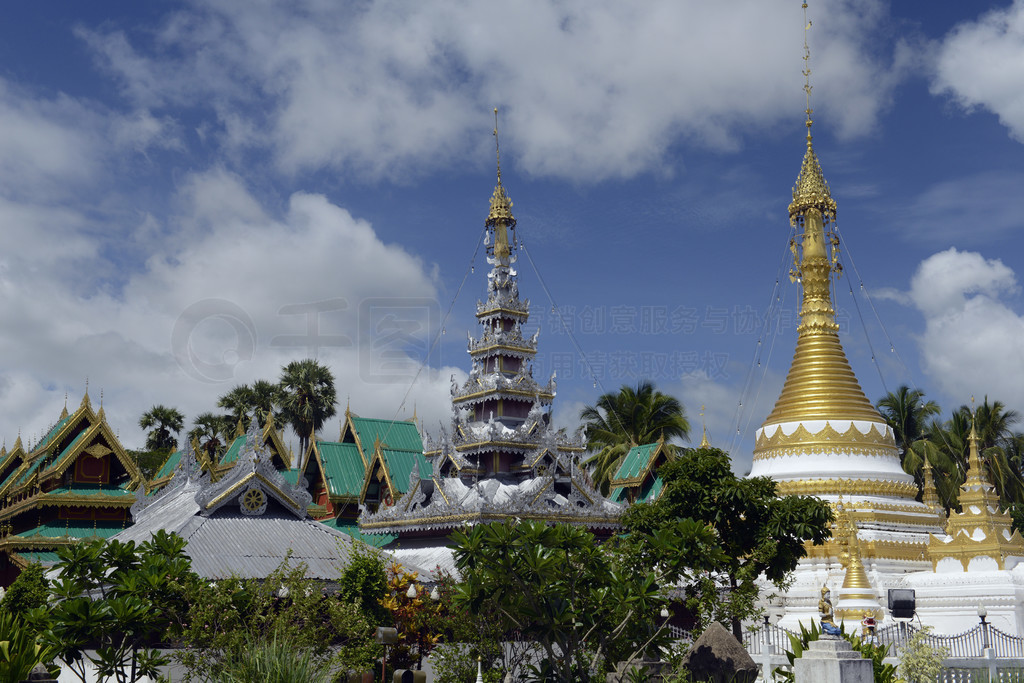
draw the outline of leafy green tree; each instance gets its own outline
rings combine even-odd
[[[464,581],[458,588],[457,602],[465,605],[476,618],[489,608],[507,633],[517,629],[531,636],[545,656],[536,675],[544,679],[566,683],[599,680],[601,663],[636,656],[638,651],[661,644],[666,636],[654,619],[667,600],[659,574],[649,565],[631,564],[615,543],[598,544],[590,532],[575,526],[522,521],[479,525],[453,535],[455,563]],[[715,557],[717,550],[713,531],[688,519],[673,528],[668,525],[650,540],[650,546],[667,559],[666,566],[679,576],[685,571],[677,557]]]
[[[45,605],[49,594],[49,583],[45,576],[45,572],[41,564],[37,562],[28,565],[8,588],[0,602],[0,612],[5,612],[16,615],[23,615],[33,608]]]
[[[128,683],[157,676],[159,667],[168,663],[167,658],[148,645],[165,638],[177,629],[176,617],[183,613],[183,587],[192,577],[182,538],[161,531],[144,544],[97,541],[58,549],[58,579],[51,583],[50,604],[30,611],[30,620],[40,631],[40,641],[56,650],[58,656],[83,683],[86,679],[85,661],[92,662],[101,678],[111,678],[119,683]]]
[[[302,563],[292,565],[288,558],[264,580],[231,578],[211,583],[199,581],[190,584],[186,592],[181,634],[175,642],[181,647],[176,656],[197,679],[204,680],[224,680],[228,675],[273,659],[277,650],[273,643],[284,643],[321,669],[370,669],[383,652],[373,641],[373,626],[366,619],[359,605],[326,593],[323,583],[305,578],[306,568]],[[257,643],[266,650],[254,660],[248,651]]]
[[[607,495],[611,479],[631,447],[661,440],[688,439],[690,426],[681,403],[673,397],[655,390],[653,383],[642,380],[635,388],[626,384],[617,392],[601,395],[594,406],[586,406],[579,415],[587,430],[589,448],[597,450],[584,464],[592,468],[593,482]],[[671,451],[674,447],[670,444],[665,445]]]
[[[760,589],[756,580],[762,575],[781,589],[801,558],[806,555],[806,542],[819,545],[829,538],[833,515],[829,505],[814,497],[778,495],[775,482],[767,477],[738,478],[732,471],[729,455],[718,449],[685,449],[658,471],[664,482],[663,492],[655,502],[634,505],[625,512],[621,521],[630,534],[627,541],[647,566],[704,567],[709,570],[694,578],[670,570],[666,576],[671,580],[689,581],[690,589],[687,605],[706,623],[712,619],[732,624],[733,634],[740,638],[740,621],[753,615]],[[651,544],[650,540],[683,518],[714,530],[716,554],[680,557],[681,549],[664,544]]]
[[[157,450],[131,450],[127,451],[128,455],[133,458],[141,473],[147,481],[153,478],[163,464],[167,459],[170,451],[163,449]]]
[[[948,649],[944,648],[937,648],[931,645],[931,635],[932,627],[927,626],[914,633],[909,642],[902,650],[900,658],[899,673],[905,683],[931,683],[937,680],[943,668],[943,662],[949,654]]]
[[[54,679],[59,673],[59,668],[51,667],[50,663],[56,655],[56,648],[53,644],[44,642],[38,637],[36,628],[26,623],[17,615],[5,610],[0,613],[0,681],[18,682],[28,680],[32,671],[38,664],[46,665]]]
[[[312,358],[299,361],[293,361],[283,368],[279,384],[281,394],[282,416],[291,426],[300,440],[300,453],[306,453],[311,432],[320,429],[325,421],[336,414],[336,393],[333,376],[329,369]]]
[[[181,412],[176,409],[162,405],[155,405],[142,415],[139,421],[140,428],[148,431],[146,448],[151,451],[163,450],[168,452],[176,448],[176,436],[184,428],[184,417]]]

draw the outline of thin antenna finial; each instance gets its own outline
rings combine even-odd
[[[500,156],[500,150],[498,132],[498,108],[494,107],[495,125],[493,133],[495,138],[496,150],[497,178],[497,183],[500,187],[501,183]]]
[[[808,4],[805,1],[802,5],[804,16],[804,65],[803,74],[805,77],[805,83],[804,88],[806,96],[806,107],[805,111],[806,115],[807,139],[809,147],[812,139],[811,133],[812,121],[811,95],[812,89],[810,82],[811,71],[809,62],[810,58],[810,53],[808,41],[808,33],[812,26],[812,22],[808,20],[807,15]]]

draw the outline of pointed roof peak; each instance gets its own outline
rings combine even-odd
[[[804,65],[802,73],[805,77],[804,89],[806,98],[805,110],[806,141],[807,147],[800,172],[793,190],[793,201],[788,208],[792,217],[811,208],[816,208],[828,217],[834,218],[836,213],[836,205],[830,194],[830,190],[813,147],[811,130],[813,125],[811,101],[812,86],[810,80],[811,73],[808,34],[813,23],[807,19],[807,3],[803,2],[802,6],[804,14]]]
[[[495,122],[494,133],[496,147],[497,181],[490,203],[490,209],[486,223],[489,227],[495,226],[499,221],[510,227],[514,226],[516,222],[511,210],[513,204],[502,184],[500,164],[500,147],[498,135],[498,109],[494,108]]]

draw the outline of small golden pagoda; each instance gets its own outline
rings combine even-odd
[[[928,546],[928,554],[936,571],[940,561],[945,558],[955,558],[961,562],[965,573],[969,568],[972,560],[979,557],[993,558],[998,569],[1008,569],[1018,562],[1024,560],[1024,540],[1018,531],[1012,529],[1012,521],[1009,514],[1000,510],[998,496],[988,481],[980,456],[975,426],[973,420],[969,440],[969,456],[967,477],[960,489],[960,502],[963,512],[950,514],[946,524],[946,535],[931,535]]]
[[[839,558],[846,570],[835,613],[839,619],[859,622],[868,617],[881,621],[884,616],[877,594],[865,570],[861,556],[860,543],[857,533],[857,526],[841,502],[835,506],[837,522],[835,537],[844,549]]]

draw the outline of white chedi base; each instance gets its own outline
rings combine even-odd
[[[936,633],[952,635],[966,631],[979,624],[979,606],[984,606],[988,622],[995,628],[1014,636],[1024,636],[1024,563],[1016,564],[1012,569],[1000,570],[994,559],[987,557],[972,558],[966,573],[960,561],[953,558],[942,558],[934,571],[917,572],[904,576],[899,587],[915,589],[917,621],[924,625],[934,627]]]

